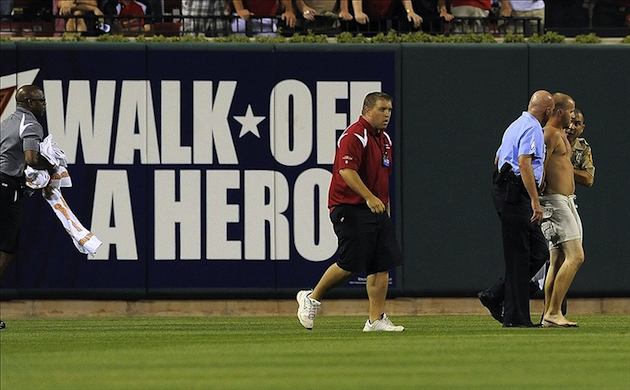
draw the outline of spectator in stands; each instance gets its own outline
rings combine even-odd
[[[13,10],[13,0],[0,0],[0,11],[1,21],[6,21],[10,20],[10,15],[12,14]]]
[[[562,0],[560,1],[548,1],[545,5],[545,26],[552,28],[581,28],[592,27],[588,25],[590,20],[589,14],[592,14],[592,8],[594,7],[596,0],[585,0],[581,1],[569,0]]]
[[[392,18],[396,13],[396,6],[401,5],[393,0],[352,0],[355,21],[359,24],[363,25],[367,25],[370,21],[378,23],[377,28],[379,31],[390,30],[389,24],[384,26],[382,22]],[[404,8],[407,20],[416,28],[420,27],[423,20],[415,11],[413,5],[412,0],[400,0]]]
[[[341,25],[340,21],[350,22],[353,18],[349,10],[349,0],[342,0],[338,1],[330,0],[296,0],[297,9],[304,19],[304,29],[316,33],[321,33],[335,35],[339,33],[339,29]]]
[[[305,25],[305,29],[317,33],[337,32],[340,25],[340,20],[348,22],[354,19],[349,11],[349,0],[341,0],[337,1],[331,0],[296,0],[296,5],[298,10],[306,21]]]
[[[229,7],[227,1],[219,0],[182,0],[182,15],[186,17],[183,24],[183,32],[197,34],[201,33],[207,36],[222,36],[230,34],[229,15]]]
[[[440,16],[444,17],[447,21],[452,20],[455,18],[477,18],[476,20],[472,20],[467,23],[465,23],[463,29],[458,29],[461,31],[468,32],[472,31],[477,32],[484,32],[484,25],[480,19],[481,18],[487,18],[489,15],[491,7],[491,0],[438,0],[438,7],[440,11]],[[448,3],[450,3],[450,14],[448,13],[447,8]]]
[[[293,28],[296,26],[297,18],[291,0],[281,0],[281,5],[278,0],[233,0],[233,4],[235,11],[239,17],[248,22],[252,16],[256,18],[274,18],[282,9],[281,18],[288,28]]]
[[[150,31],[150,26],[149,19],[144,17],[153,15],[151,4],[142,0],[109,0],[105,3],[104,12],[107,17],[106,22],[116,31]]]
[[[541,18],[540,29],[538,29],[538,23],[535,21],[526,22],[526,21],[515,22],[514,32],[529,35],[536,33],[542,34],[544,30],[545,12],[545,2],[541,0],[525,1],[519,0],[501,0],[501,16],[506,18],[510,17],[523,18]]]
[[[623,27],[625,26],[630,27],[630,0],[598,0],[595,5],[593,11],[593,27]]]
[[[98,0],[60,0],[56,3],[59,10],[59,15],[64,16],[73,16],[67,20],[65,27],[67,31],[85,32],[88,31],[88,26],[85,19],[86,16],[91,15],[101,18],[103,13],[98,6]],[[97,19],[93,20],[93,24],[97,24]],[[93,26],[89,26],[91,29]]]
[[[296,0],[296,5],[298,9],[302,14],[305,19],[313,21],[318,16],[325,16],[338,18],[345,21],[354,20],[349,10],[349,0],[340,0],[336,2],[333,0]]]
[[[439,33],[443,32],[442,23],[444,20],[449,21],[454,17],[448,13],[445,8],[445,15],[441,15],[438,9],[438,0],[412,0],[413,8],[417,14],[421,16],[422,20],[422,30],[431,33]],[[450,19],[446,20],[446,15],[450,15]]]

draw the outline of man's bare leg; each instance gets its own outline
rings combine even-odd
[[[560,325],[575,325],[575,323],[569,321],[562,315],[561,306],[563,300],[578,270],[584,261],[584,254],[581,239],[568,241],[562,244],[562,250],[565,255],[565,259],[562,265],[558,270],[555,278],[549,306],[544,316],[544,320]]]
[[[341,268],[334,262],[324,273],[311,294],[308,296],[312,299],[319,301],[322,299],[327,291],[351,275],[352,273]]]
[[[564,254],[560,248],[555,248],[550,250],[550,254],[549,269],[547,270],[547,274],[545,278],[544,293],[544,302],[543,315],[548,311],[551,298],[553,292],[553,288],[556,276],[558,271],[562,265],[565,258]]]
[[[369,318],[371,322],[381,319],[381,315],[385,312],[385,303],[388,289],[389,277],[389,272],[387,271],[368,275],[366,287],[369,300]]]

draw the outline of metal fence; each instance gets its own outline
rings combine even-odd
[[[263,35],[289,35],[311,33],[335,36],[343,32],[368,36],[395,31],[401,33],[420,31],[432,34],[444,34],[487,33],[500,36],[512,32],[529,36],[543,33],[544,27],[539,18],[505,18],[501,17],[475,18],[457,18],[449,23],[440,18],[425,18],[421,27],[417,29],[405,19],[395,17],[373,21],[363,25],[352,21],[343,21],[336,18],[321,16],[312,21],[298,19],[295,26],[290,27],[279,17],[254,17],[246,21],[235,15],[229,16],[194,16],[172,15],[155,17],[135,18],[111,16],[99,17],[92,14],[88,14],[81,17],[52,15],[36,20],[19,15],[0,15],[0,34],[4,36],[22,37],[37,36],[59,36],[67,32],[78,32],[87,36],[95,36],[108,33],[133,36],[141,34],[152,35],[177,36],[187,34],[200,34],[211,37],[239,34],[250,36]]]

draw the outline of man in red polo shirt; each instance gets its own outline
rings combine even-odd
[[[307,329],[312,329],[315,317],[321,305],[320,301],[328,289],[349,277],[352,273],[366,272],[368,276],[366,285],[369,301],[369,317],[362,331],[402,331],[405,327],[394,325],[384,312],[389,280],[389,269],[401,263],[402,255],[395,236],[394,226],[389,216],[389,177],[392,167],[392,142],[385,130],[390,120],[392,111],[392,98],[385,93],[374,92],[367,95],[364,100],[362,114],[359,120],[346,129],[339,139],[333,167],[328,206],[331,211],[330,216],[339,244],[339,260],[328,268],[314,289],[301,291],[297,294],[299,322]]]

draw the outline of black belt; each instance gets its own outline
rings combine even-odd
[[[17,177],[8,175],[4,173],[0,172],[0,182],[4,184],[8,187],[13,190],[19,190],[24,188],[25,186],[25,179],[22,175],[22,177]]]

